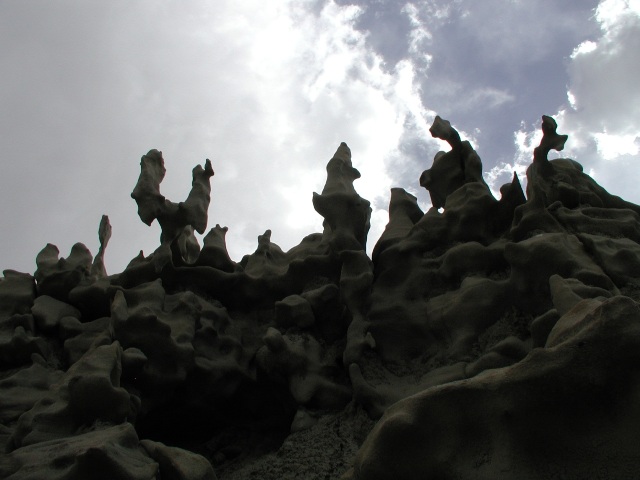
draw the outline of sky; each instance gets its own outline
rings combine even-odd
[[[539,138],[540,116],[553,115],[569,141],[560,156],[574,158],[608,191],[640,204],[640,54],[640,0],[412,0],[315,0],[243,1],[123,0],[1,0],[0,7],[0,268],[34,273],[36,255],[48,242],[57,246],[65,258],[74,242],[83,242],[95,255],[98,250],[98,227],[102,214],[108,214],[114,231],[104,258],[108,273],[119,273],[141,250],[149,256],[159,244],[160,226],[142,224],[130,194],[140,173],[140,157],[153,147],[162,151],[167,172],[160,191],[174,203],[186,199],[191,183],[191,168],[211,158],[214,170],[208,227],[228,226],[227,245],[233,261],[256,251],[258,235],[271,228],[273,241],[286,251],[308,234],[322,231],[322,218],[312,209],[312,192],[321,192],[326,178],[326,164],[342,141],[351,147],[353,164],[363,175],[353,184],[360,195],[370,201],[373,209],[368,248],[370,252],[387,223],[390,188],[400,186],[416,196],[423,211],[431,207],[428,193],[417,182],[438,151],[449,149],[427,132],[436,114],[448,120],[473,145],[482,159],[485,178],[495,193],[516,171],[522,180]]]

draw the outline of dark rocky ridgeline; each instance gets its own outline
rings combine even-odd
[[[369,307],[361,330],[371,333],[373,348],[349,365],[355,399],[374,416],[382,416],[362,446],[346,479],[570,479],[593,478],[620,479],[640,478],[640,317],[638,283],[640,279],[640,208],[606,192],[582,171],[581,165],[570,159],[547,160],[550,149],[562,150],[567,137],[556,133],[556,121],[545,116],[542,124],[543,138],[527,171],[527,201],[517,178],[501,188],[502,199],[495,200],[482,180],[478,155],[447,123],[437,118],[431,132],[451,143],[452,151],[437,154],[432,168],[422,173],[421,184],[430,190],[434,208],[419,216],[414,198],[400,190],[391,197],[389,225],[373,253],[374,275]]]
[[[501,199],[496,201],[483,179],[480,157],[449,123],[437,117],[430,132],[449,143],[451,151],[438,153],[419,181],[430,193],[434,208],[423,214],[413,196],[399,188],[392,189],[388,225],[369,259],[365,251],[371,208],[352,186],[360,174],[352,165],[350,149],[342,143],[327,166],[327,182],[321,194],[313,194],[313,206],[324,219],[324,229],[285,253],[270,241],[270,230],[259,237],[256,251],[235,264],[226,252],[226,227],[212,227],[200,246],[193,231],[205,234],[213,171],[210,161],[193,169],[193,188],[185,202],[172,203],[159,192],[165,169],[162,153],[154,149],[142,157],[140,177],[133,193],[142,222],[158,221],[162,229],[160,247],[146,258],[141,252],[121,274],[107,276],[102,258],[112,230],[105,216],[99,226],[100,250],[94,259],[83,244],[76,244],[67,258],[60,258],[56,247],[48,244],[38,255],[35,275],[5,270],[0,287],[0,479],[137,479],[351,479],[640,478],[640,289],[640,208],[605,192],[570,159],[547,160],[550,149],[562,150],[567,137],[556,133],[555,120],[543,116],[543,139],[527,172],[527,198],[517,178],[501,188]]]

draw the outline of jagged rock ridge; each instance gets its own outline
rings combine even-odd
[[[550,149],[562,150],[568,137],[558,134],[554,119],[544,116],[543,137],[527,173],[526,198],[516,175],[495,200],[483,179],[481,158],[447,121],[437,116],[430,133],[448,142],[452,150],[438,153],[419,181],[429,192],[434,206],[424,214],[413,196],[400,188],[392,188],[388,224],[369,259],[365,252],[371,209],[352,184],[361,174],[353,167],[350,150],[343,142],[327,165],[327,182],[321,194],[313,193],[313,206],[324,219],[324,232],[309,235],[287,253],[271,242],[269,229],[259,237],[256,251],[236,264],[226,252],[226,227],[214,226],[199,245],[193,231],[205,234],[213,171],[210,161],[193,169],[193,188],[185,202],[172,203],[159,192],[165,169],[162,153],[153,149],[141,159],[141,175],[132,193],[142,222],[161,224],[160,247],[146,258],[141,252],[121,274],[106,275],[103,255],[112,231],[105,216],[99,226],[100,249],[95,259],[81,243],[64,259],[52,244],[38,253],[35,275],[6,270],[0,284],[0,438],[5,452],[0,459],[0,477],[9,479],[84,478],[267,479],[555,478],[585,478],[596,474],[606,478],[637,478],[640,474],[638,389],[640,361],[640,207],[605,192],[571,159],[547,160]]]

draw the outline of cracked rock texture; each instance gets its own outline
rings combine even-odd
[[[206,232],[213,170],[210,160],[193,169],[192,190],[184,202],[174,203],[159,193],[166,166],[160,151],[152,150],[142,157],[140,177],[132,193],[143,223],[159,222],[162,232],[158,249],[146,257],[142,252],[119,274],[106,274],[105,251],[113,229],[105,215],[99,225],[100,250],[94,257],[83,244],[76,244],[66,258],[50,243],[37,255],[35,274],[5,270],[0,289],[0,478],[15,479],[310,479],[526,479],[640,479],[640,207],[607,193],[572,159],[547,160],[550,149],[562,150],[567,140],[551,117],[542,117],[542,140],[527,171],[526,196],[516,175],[496,200],[483,179],[481,158],[448,121],[437,116],[430,132],[452,148],[438,154],[418,182],[429,191],[434,207],[423,213],[415,197],[401,188],[392,188],[388,224],[369,257],[365,251],[371,208],[353,186],[360,175],[344,142],[328,162],[325,188],[311,197],[315,209],[324,219],[323,232],[310,234],[287,253],[272,241],[269,229],[258,238],[256,251],[235,263],[226,252],[226,228],[218,225]]]

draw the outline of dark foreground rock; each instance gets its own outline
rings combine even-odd
[[[450,144],[449,152],[440,152],[419,180],[432,196],[433,208],[423,213],[415,197],[400,188],[392,189],[388,224],[370,259],[365,252],[371,208],[352,185],[359,177],[346,144],[341,144],[327,166],[327,182],[321,193],[313,195],[313,206],[324,219],[324,232],[311,234],[286,253],[271,241],[271,231],[259,236],[257,250],[237,263],[229,258],[225,241],[226,227],[215,225],[199,244],[194,232],[205,234],[213,171],[210,161],[193,169],[193,188],[184,202],[171,202],[159,190],[165,171],[163,155],[154,149],[142,158],[140,178],[132,194],[143,223],[161,223],[160,247],[146,258],[142,252],[119,274],[107,275],[103,258],[112,229],[105,216],[99,226],[100,249],[95,259],[82,243],[75,245],[66,259],[50,244],[37,255],[35,275],[5,270],[0,286],[0,477],[14,480],[108,478],[138,479],[437,479],[640,478],[640,208],[606,192],[571,159],[547,160],[550,149],[561,150],[567,140],[551,117],[543,117],[543,137],[527,173],[526,196],[516,175],[496,199],[483,179],[481,158],[447,121],[437,118],[430,132]]]
[[[509,367],[487,370],[472,378],[429,389],[398,402],[387,410],[365,442],[357,457],[352,478],[375,479],[473,478],[482,479],[507,478],[531,479],[562,478],[637,478],[640,473],[638,454],[640,405],[634,397],[637,393],[637,366],[640,361],[640,328],[638,304],[628,297],[618,296],[603,302],[594,309],[582,307],[586,299],[561,318],[551,332],[554,340],[547,348],[536,348],[521,361]]]

